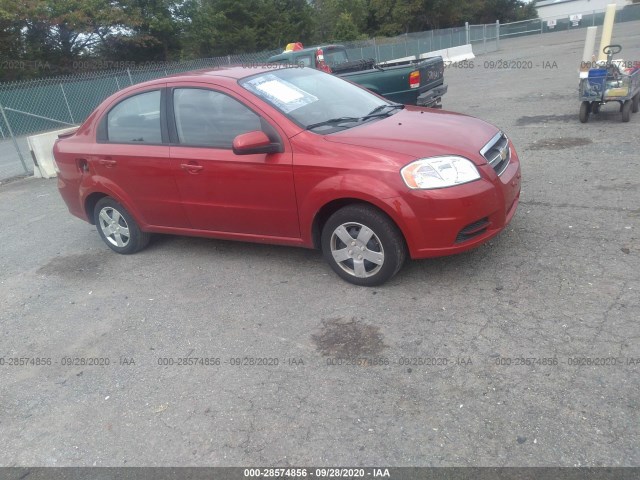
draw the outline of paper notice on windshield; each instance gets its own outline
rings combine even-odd
[[[272,74],[268,74],[251,80],[244,85],[258,95],[266,99],[282,111],[288,113],[311,103],[318,101],[318,98],[288,82]]]
[[[282,102],[287,103],[291,103],[301,99],[305,96],[298,91],[281,82],[274,80],[262,83],[257,88],[257,89],[268,95],[273,97]]]

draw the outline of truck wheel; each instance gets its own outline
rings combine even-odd
[[[111,197],[104,197],[97,202],[94,211],[94,219],[99,235],[107,245],[114,251],[121,254],[132,254],[142,249],[149,243],[150,237],[149,233],[141,231],[139,227],[129,212],[119,203]]]
[[[637,114],[640,108],[640,93],[639,93],[635,95],[632,100],[632,112]]]
[[[593,102],[591,105],[591,113],[595,114],[599,114],[601,105],[597,102]]]
[[[587,123],[588,121],[591,108],[590,107],[590,103],[586,101],[581,102],[579,117],[581,123]]]
[[[321,241],[323,254],[330,267],[343,279],[358,286],[374,286],[382,284],[394,276],[401,269],[406,257],[406,248],[403,236],[393,222],[383,213],[370,206],[357,204],[347,206],[334,213],[327,221],[323,228]]]
[[[622,122],[629,122],[630,120],[632,105],[632,101],[628,100],[624,102],[622,109]]]

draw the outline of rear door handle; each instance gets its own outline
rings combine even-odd
[[[200,165],[187,163],[189,164],[182,163],[184,164],[181,164],[181,168],[186,171],[193,174],[198,173],[204,169],[204,167]]]
[[[117,165],[117,161],[116,160],[108,159],[100,159],[99,162],[99,164],[109,168],[113,167]]]

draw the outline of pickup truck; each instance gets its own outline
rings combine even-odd
[[[397,103],[441,108],[441,101],[448,88],[444,81],[444,65],[442,57],[437,56],[420,60],[399,61],[376,64],[375,59],[367,59],[350,61],[344,45],[328,45],[301,49],[298,43],[298,48],[289,50],[269,58],[266,62],[310,67],[334,74],[364,87],[377,94]]]

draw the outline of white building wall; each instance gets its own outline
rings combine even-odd
[[[582,14],[592,13],[593,11],[602,12],[606,10],[607,4],[616,3],[619,9],[632,3],[631,0],[575,0],[556,4],[537,6],[538,16],[543,19],[555,19],[566,18],[573,14],[583,13]]]

